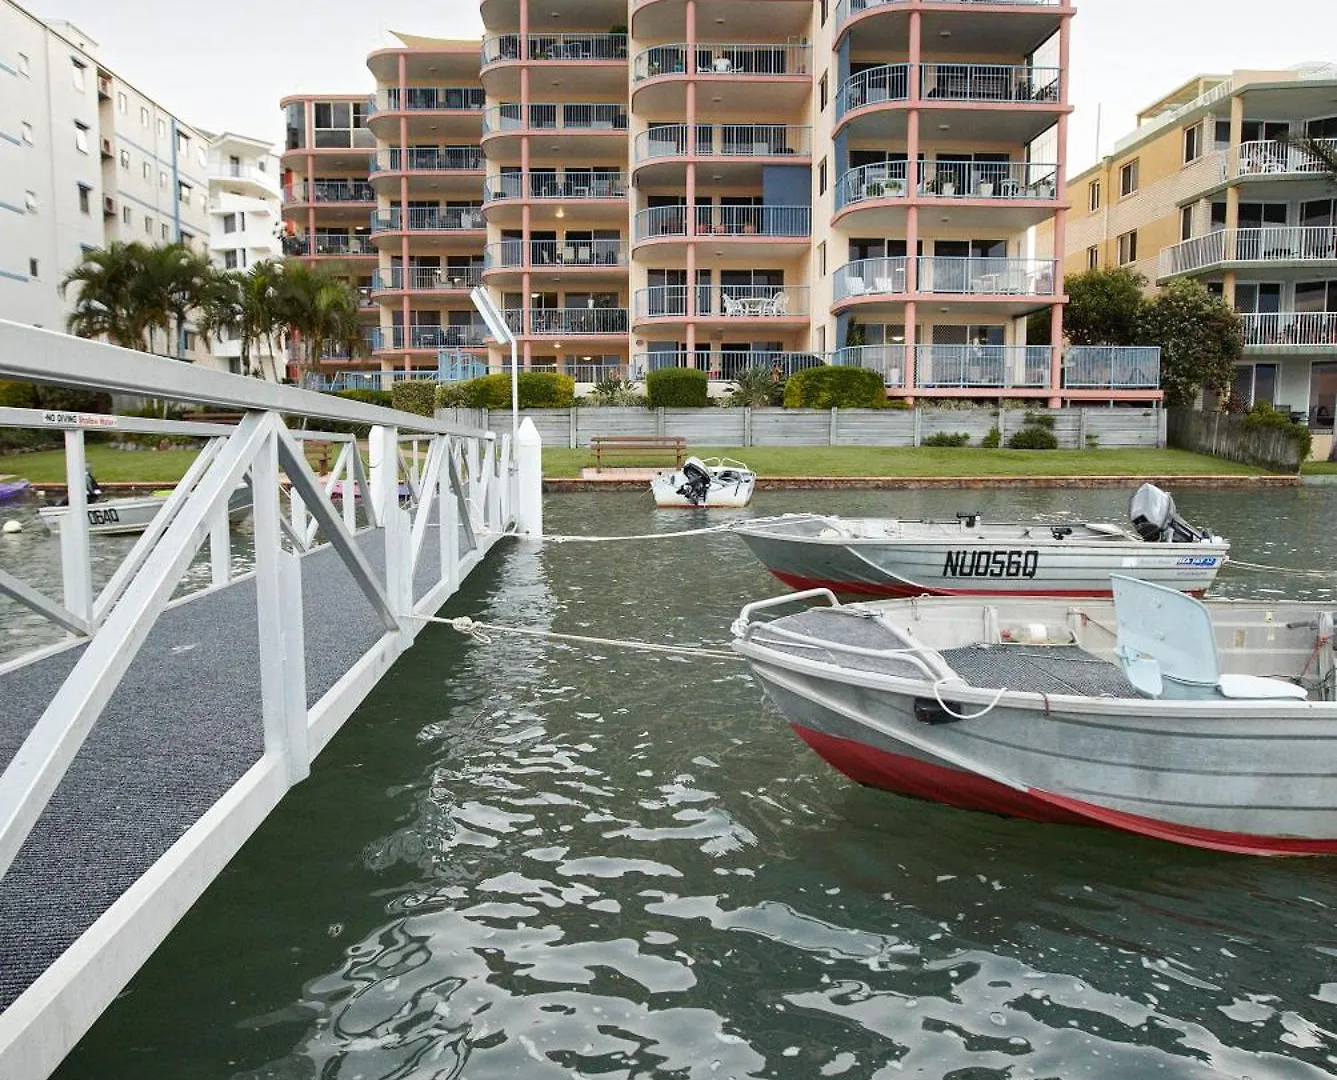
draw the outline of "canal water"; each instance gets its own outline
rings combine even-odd
[[[1040,825],[950,809],[856,787],[813,756],[769,707],[743,664],[498,636],[488,643],[433,626],[391,673],[60,1069],[61,1080],[416,1080],[591,1077],[778,1078],[1307,1078],[1337,1074],[1337,859],[1263,860],[1206,852],[1079,827]],[[504,545],[473,576],[443,614],[604,637],[719,645],[744,602],[782,591],[733,536],[714,535],[649,543]],[[1239,559],[1331,571],[1337,492],[1309,488],[1270,492],[1179,492],[1184,516],[1230,536]],[[1125,520],[1127,491],[760,493],[745,516],[805,510],[912,517],[978,510],[987,517]],[[722,519],[697,512],[657,512],[642,494],[550,496],[544,525],[549,533],[634,533],[686,529]],[[1228,571],[1217,593],[1334,598],[1335,579]]]

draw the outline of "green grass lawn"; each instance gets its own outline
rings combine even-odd
[[[1179,450],[1133,449],[1029,451],[969,448],[801,447],[767,447],[727,448],[691,447],[691,452],[699,456],[729,456],[745,462],[761,476],[839,477],[844,476],[914,476],[1126,475],[1131,476],[1253,474],[1267,471],[1220,459]],[[586,450],[544,449],[543,470],[546,477],[578,477],[582,468],[594,466],[593,454]],[[660,466],[670,463],[670,459],[639,456],[615,464]]]
[[[87,465],[100,483],[174,484],[183,475],[197,454],[195,449],[144,450],[122,450],[91,443],[86,449]],[[65,482],[66,476],[64,450],[50,450],[0,456],[0,475],[11,474],[26,478],[36,485]],[[308,457],[315,465],[320,451],[315,446],[308,446]],[[331,452],[331,464],[336,452]]]
[[[1330,475],[1337,474],[1337,462],[1327,461],[1309,461],[1304,464],[1301,471],[1305,474],[1310,475]]]

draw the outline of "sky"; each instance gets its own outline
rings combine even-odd
[[[392,44],[391,30],[434,36],[466,38],[482,35],[477,0],[321,0],[316,4],[270,0],[226,0],[193,10],[176,0],[18,0],[41,17],[71,21],[100,44],[102,62],[189,123],[213,131],[230,130],[279,142],[283,134],[278,99],[290,93],[370,92],[375,87],[364,62],[368,52]],[[1074,113],[1069,136],[1069,175],[1081,171],[1133,127],[1137,111],[1199,73],[1227,73],[1236,68],[1282,68],[1306,61],[1337,61],[1337,0],[1077,0],[1071,60]]]

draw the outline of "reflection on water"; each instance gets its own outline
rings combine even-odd
[[[61,1077],[388,1080],[607,1077],[1101,1077],[1323,1077],[1337,1072],[1337,880],[1332,859],[1259,861],[1075,827],[1046,826],[947,809],[853,786],[810,753],[767,706],[743,665],[502,637],[486,644],[434,626],[391,674],[65,1065]],[[507,546],[478,571],[445,613],[601,636],[718,645],[743,602],[782,591],[728,535],[647,544]],[[1327,570],[1337,493],[1306,489],[1280,492],[1180,492],[1184,517],[1229,535],[1241,559]],[[995,519],[1041,514],[1123,521],[1127,492],[762,493],[746,515],[813,509],[913,517],[976,509]],[[674,531],[720,519],[691,512],[658,512],[640,495],[551,497],[544,522],[551,532]],[[1331,581],[1230,572],[1218,592],[1332,597]]]

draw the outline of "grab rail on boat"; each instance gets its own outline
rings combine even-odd
[[[816,588],[770,598],[746,604],[730,628],[736,637],[745,637],[753,614],[764,609],[787,605],[796,602],[823,597],[828,600],[829,606],[838,608],[842,606],[833,592],[827,588]]]

